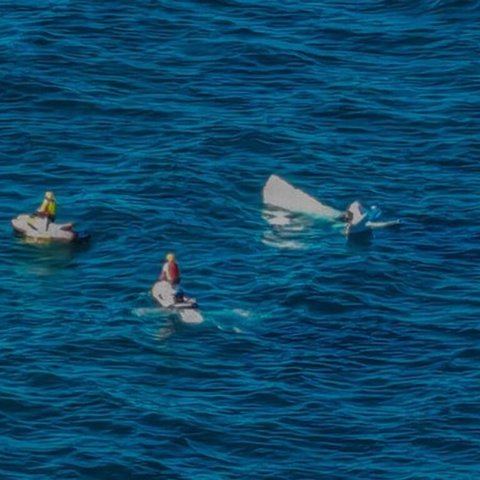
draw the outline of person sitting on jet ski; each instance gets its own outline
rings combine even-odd
[[[181,303],[186,301],[186,298],[183,289],[180,287],[178,287],[174,294],[175,302],[177,303]]]
[[[57,206],[55,197],[52,191],[46,192],[42,203],[36,212],[37,216],[44,217],[48,218],[50,221],[54,222],[56,213]]]
[[[57,203],[53,192],[50,191],[46,192],[42,203],[36,212],[36,215],[43,218],[46,218],[46,228],[48,228],[49,223],[55,221],[55,217],[57,208]]]
[[[170,283],[173,287],[177,287],[180,282],[180,270],[178,265],[176,261],[175,255],[172,253],[168,253],[165,258],[165,262],[162,268],[160,276],[160,281],[166,281]]]
[[[175,301],[179,302],[183,301],[184,296],[183,292],[179,286],[180,282],[180,270],[175,257],[174,253],[168,253],[165,258],[165,262],[162,268],[159,280],[162,281],[167,281],[171,285],[174,290]]]

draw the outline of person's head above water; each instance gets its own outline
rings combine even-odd
[[[47,191],[45,194],[45,198],[48,200],[53,200],[55,199],[54,194],[52,191]]]
[[[168,253],[165,258],[166,260],[166,261],[170,262],[175,261],[175,255],[172,253]]]

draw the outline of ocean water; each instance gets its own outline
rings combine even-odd
[[[477,0],[391,1],[188,0],[170,1],[7,0],[0,2],[0,195],[3,205],[0,226],[0,344],[0,478],[5,480],[282,479],[472,480],[480,478],[480,206],[480,81],[479,46],[480,4]],[[306,215],[291,215],[285,225],[273,225],[261,197],[262,186],[274,172],[320,200],[341,210],[354,200],[381,207],[385,219],[401,218],[401,228],[378,231],[369,242],[346,242],[339,228]],[[90,244],[78,246],[32,244],[13,236],[9,219],[37,208],[45,190],[54,190],[59,204],[58,218],[92,234]],[[156,305],[149,293],[168,250],[177,252],[185,290],[198,299],[205,322],[188,326]]]

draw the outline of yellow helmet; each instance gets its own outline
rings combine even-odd
[[[175,255],[172,253],[168,253],[165,258],[166,258],[167,261],[170,262],[175,260]]]

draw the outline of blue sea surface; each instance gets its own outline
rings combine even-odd
[[[10,480],[279,479],[292,480],[477,480],[480,476],[480,2],[455,0],[409,1],[177,0],[5,0],[0,3],[0,173],[1,188],[0,256],[0,479]],[[347,242],[339,227],[307,215],[293,214],[287,225],[272,225],[260,192],[272,172],[340,211],[355,199],[382,208],[384,220],[400,218],[401,228],[378,230],[368,242]],[[59,222],[70,222],[93,237],[87,245],[32,244],[12,235],[11,218],[37,209],[47,189],[56,192]],[[168,251],[177,252],[184,290],[198,299],[205,322],[190,326],[155,303],[149,293]]]

